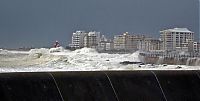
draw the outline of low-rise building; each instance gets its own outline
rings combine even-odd
[[[150,51],[161,50],[161,41],[157,39],[150,38],[146,38],[144,39],[139,41],[138,48],[140,50],[146,51]]]
[[[195,50],[196,52],[200,49],[198,49],[198,45],[199,43],[198,42],[194,42],[193,45],[194,52]]]
[[[114,38],[113,43],[114,41],[114,49],[117,50],[129,50],[127,51],[137,50],[138,49],[137,45],[138,46],[139,41],[144,39],[146,37],[143,35],[131,35],[127,32],[121,35],[115,35]]]
[[[108,41],[100,41],[98,45],[98,50],[101,51],[109,51],[114,49],[114,43],[110,40],[106,40]]]
[[[98,44],[98,50],[101,51],[109,51],[114,49],[114,45],[112,41],[112,40],[107,39],[103,34],[100,39],[100,42]]]

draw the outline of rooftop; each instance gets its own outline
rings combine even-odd
[[[194,33],[186,28],[175,28],[173,29],[169,29],[161,31],[161,32],[165,31],[176,32],[181,32]]]

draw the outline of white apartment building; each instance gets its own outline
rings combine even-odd
[[[93,48],[97,48],[98,44],[100,41],[100,32],[92,31],[94,32],[89,32],[84,38],[84,47]]]
[[[70,47],[73,48],[77,49],[80,48],[84,47],[84,37],[88,34],[84,32],[86,31],[75,31],[77,32],[73,33],[72,38],[72,44],[70,44]]]
[[[186,28],[175,28],[173,29],[169,29],[161,31],[160,32],[160,36],[162,43],[163,41],[162,45],[162,49],[165,50],[188,50],[188,47],[190,43],[194,42],[194,32],[191,31]]]

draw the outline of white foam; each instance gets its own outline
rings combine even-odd
[[[31,49],[29,52],[29,54],[35,54],[38,53],[47,54],[51,53],[49,51],[49,49],[45,48],[41,48],[39,49]]]
[[[9,54],[10,52],[8,50],[0,49],[0,54]]]

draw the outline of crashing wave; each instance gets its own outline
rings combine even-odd
[[[29,51],[29,55],[26,57],[29,59],[34,59],[39,58],[44,55],[48,55],[49,53],[49,49],[43,48],[39,48],[41,49],[32,49]]]
[[[139,59],[140,51],[137,51],[133,53],[130,55],[130,59],[131,57],[134,61],[135,62],[141,62],[140,57]]]
[[[141,52],[137,51],[131,54],[124,54],[118,55],[120,56],[115,58],[117,58],[121,61],[120,62],[126,61],[137,62],[141,62],[141,60],[139,58],[139,53]]]
[[[41,49],[31,49],[29,52],[29,54],[35,54],[40,53],[45,54],[49,54],[49,49],[43,48],[39,48]]]
[[[0,54],[9,54],[10,52],[8,50],[0,49]]]
[[[49,49],[50,54],[51,53],[58,52],[64,52],[65,49],[62,47],[55,47],[57,48],[53,48]]]
[[[89,48],[81,48],[83,49],[78,49],[74,51],[74,53],[78,53],[82,54],[89,53],[98,53],[95,49]]]

